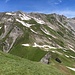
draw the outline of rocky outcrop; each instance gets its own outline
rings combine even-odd
[[[48,64],[50,63],[50,60],[51,56],[49,51],[40,61],[41,63]]]
[[[13,46],[17,38],[20,38],[23,34],[23,32],[19,27],[15,26],[12,30],[7,38],[4,43],[3,50],[5,52],[9,52],[9,51]]]
[[[62,63],[62,61],[58,58],[55,59],[55,60],[60,63]]]

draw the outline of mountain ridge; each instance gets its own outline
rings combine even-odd
[[[54,13],[52,14],[29,13],[28,14],[20,11],[17,11],[17,12],[4,12],[4,15],[6,15],[4,17],[2,17],[1,22],[4,22],[2,24],[9,24],[9,25],[3,25],[5,29],[4,29],[5,33],[3,34],[3,33],[1,35],[0,38],[1,40],[6,37],[7,33],[10,33],[11,30],[11,31],[15,24],[17,24],[17,23],[19,24],[19,27],[16,25],[16,28],[13,29],[14,31],[16,29],[18,30],[16,31],[17,33],[15,34],[13,33],[14,35],[17,35],[17,37],[14,36],[12,36],[12,33],[10,35],[9,37],[15,37],[14,39],[15,39],[14,42],[14,43],[19,34],[18,34],[18,31],[21,31],[21,34],[23,34],[25,31],[23,32],[23,28],[26,27],[29,29],[29,31],[31,31],[32,33],[35,33],[33,35],[35,34],[36,37],[38,35],[42,36],[43,35],[43,36],[47,36],[48,37],[48,39],[47,38],[44,39],[48,40],[47,43],[50,39],[54,39],[55,41],[54,42],[57,43],[57,42],[55,42],[56,41],[59,39],[55,40],[55,38],[59,38],[57,36],[59,36],[60,38],[62,38],[60,39],[61,42],[61,39],[63,39],[64,40],[64,38],[66,38],[65,32],[66,32],[66,34],[68,34],[71,39],[71,37],[75,37],[74,33],[75,34],[75,32],[73,28],[74,28],[74,22],[75,22],[74,19],[68,19],[68,18],[62,15],[59,15]],[[2,12],[0,17],[2,16],[3,13]],[[61,49],[61,45],[59,45]],[[18,28],[21,27],[22,29]],[[22,24],[22,27],[21,27],[21,24]],[[37,29],[40,28],[40,30]],[[43,40],[41,39],[40,41]],[[9,18],[7,19],[7,17]],[[30,36],[32,36],[31,34]],[[34,38],[36,40],[36,38]],[[5,27],[8,26],[8,27]],[[0,27],[1,30],[1,27]],[[36,44],[35,42],[34,43]],[[37,27],[37,26],[39,26]],[[7,30],[6,29],[7,28]],[[44,35],[44,34],[46,34]],[[73,46],[75,46],[73,45]],[[6,17],[5,17],[6,16]],[[6,19],[5,19],[6,18]],[[2,27],[3,28],[3,27]],[[29,28],[30,28],[30,29]],[[36,29],[35,29],[36,28]],[[13,31],[12,32],[13,32]],[[71,34],[70,33],[71,33]],[[18,34],[18,35],[17,35]],[[39,37],[39,36],[38,36]],[[49,36],[49,37],[48,37]],[[33,37],[32,37],[33,38]],[[51,38],[52,37],[52,38]],[[68,38],[69,39],[69,38]],[[39,40],[39,39],[38,39]],[[74,39],[73,39],[74,40]],[[10,40],[9,40],[10,41]],[[49,46],[48,47],[49,47]],[[11,48],[10,49],[11,49]]]
[[[57,75],[53,72],[56,72],[59,75],[59,74],[66,75],[74,75],[75,73],[74,71],[75,67],[75,62],[74,64],[75,58],[75,19],[73,18],[68,18],[63,15],[55,14],[50,14],[32,13],[25,13],[21,11],[16,11],[18,12],[8,12],[0,13],[0,50],[3,51],[1,55],[1,58],[4,53],[3,59],[11,56],[11,54],[15,56],[16,55],[17,56],[23,59],[26,59],[26,62],[28,62],[27,60],[31,61],[33,63],[39,63],[33,66],[41,65],[42,62],[42,66],[44,66],[45,64],[49,64],[45,66],[47,67],[46,73],[47,75],[49,71],[49,75]],[[52,69],[52,73],[50,73],[49,68],[51,69],[53,66],[54,70],[54,71]],[[7,61],[11,63],[12,59],[11,59]],[[40,74],[41,75],[38,70],[38,74],[36,75]],[[35,73],[30,72],[33,74]],[[41,67],[36,68],[37,69]],[[45,71],[43,70],[41,70],[41,71]],[[14,65],[13,62],[12,64]],[[22,74],[21,71],[20,73]],[[9,56],[8,54],[9,52]],[[6,55],[7,53],[7,57]],[[17,57],[13,57],[15,58]],[[22,66],[21,64],[20,66]],[[42,69],[44,68],[42,67]],[[25,63],[25,60],[24,61]],[[43,72],[42,73],[43,75]]]

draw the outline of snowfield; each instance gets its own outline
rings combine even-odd
[[[22,21],[18,19],[15,20],[17,21],[23,25],[24,26],[29,27],[33,25],[31,24],[29,24]]]
[[[42,20],[34,17],[32,17],[37,23],[41,24],[45,24],[46,23]]]
[[[47,48],[58,49],[56,47],[52,47],[48,45],[39,45],[35,43],[34,43],[33,47],[45,48],[47,47]]]
[[[6,15],[16,15],[16,13],[6,13]]]
[[[21,15],[23,14],[19,14],[19,16],[21,19],[22,20],[29,20],[32,19],[25,14]]]

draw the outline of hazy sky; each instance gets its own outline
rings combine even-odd
[[[6,11],[18,11],[19,10],[27,12],[35,12],[48,13],[55,13],[62,14],[68,17],[75,17],[75,0],[0,0],[0,10],[1,12]]]

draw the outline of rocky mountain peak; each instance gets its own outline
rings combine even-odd
[[[63,15],[59,15],[54,13],[53,14],[49,14],[33,13],[26,13],[19,11],[15,12],[9,12],[1,13],[0,18],[0,37],[1,43],[4,43],[1,48],[2,48],[3,51],[7,52],[12,49],[15,43],[16,42],[20,40],[22,40],[21,42],[22,42],[21,45],[23,44],[27,44],[25,43],[29,44],[29,46],[38,47],[46,49],[48,52],[49,48],[55,48],[70,49],[74,51],[75,45],[74,47],[75,41],[74,43],[75,32],[72,28],[72,25],[73,27],[75,23],[73,19],[69,19]],[[25,39],[23,40],[21,39]],[[71,43],[71,47],[70,45]]]

